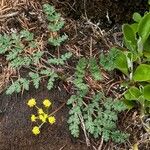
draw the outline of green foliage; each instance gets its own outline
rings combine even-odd
[[[126,99],[131,100],[138,100],[142,94],[140,90],[136,87],[132,86],[133,87],[130,87],[126,93],[124,95]]]
[[[23,90],[29,90],[29,87],[31,83],[32,83],[35,88],[38,89],[41,81],[43,77],[46,77],[48,80],[47,85],[47,89],[50,90],[52,89],[55,81],[59,76],[52,70],[44,69],[45,70],[41,70],[41,71],[36,73],[32,72],[28,72],[30,73],[25,77],[27,78],[20,78],[14,82],[10,85],[6,92],[6,94],[11,94],[15,92],[18,93],[22,91]]]
[[[117,57],[119,54],[118,55],[119,51],[115,48],[113,48],[105,55],[102,53],[100,56],[100,64],[105,70],[110,71],[114,70],[114,69],[116,66],[115,61]]]
[[[140,64],[136,69],[133,76],[134,81],[140,81],[138,82],[145,81],[150,81],[150,65],[146,64]]]
[[[23,90],[26,89],[24,90],[29,90],[29,83],[30,81],[24,78],[21,78],[12,83],[10,87],[6,90],[6,94],[10,94],[9,95],[15,92],[18,93],[20,93],[22,89]]]
[[[90,58],[89,60],[85,58],[81,58],[78,62],[77,67],[76,65],[75,80],[73,82],[75,86],[76,87],[81,90],[86,92],[88,90],[88,86],[84,83],[84,78],[86,74],[87,71],[87,74],[89,70],[89,72],[95,81],[96,80],[100,80],[102,79],[101,70],[98,65],[97,62],[98,61],[94,58]]]
[[[29,69],[31,72],[27,73],[24,79],[20,73],[18,79],[12,80],[12,83],[8,88],[6,92],[7,94],[11,94],[15,92],[19,93],[23,90],[29,90],[30,84],[34,84],[32,85],[37,89],[39,88],[41,80],[46,79],[47,81],[47,87],[49,90],[53,88],[55,80],[59,78],[60,77],[57,73],[56,69],[55,68],[56,65],[65,65],[66,61],[73,55],[69,52],[61,55],[60,58],[57,58],[52,54],[49,55],[49,51],[41,49],[41,45],[38,45],[37,39],[36,38],[33,33],[30,32],[26,30],[23,30],[18,33],[14,33],[10,35],[0,35],[0,54],[3,54],[6,58],[10,66],[11,67],[19,71],[20,69],[25,68]],[[60,14],[55,11],[54,7],[49,5],[50,4],[44,4],[43,6],[43,10],[46,15],[47,19],[49,22],[48,28],[53,32],[57,32],[58,31],[63,27],[64,23],[62,19]],[[51,44],[56,46],[60,46],[60,44],[67,38],[67,34],[62,36],[58,36],[54,38],[55,37],[49,39]]]
[[[119,70],[125,74],[128,78],[128,84],[127,82],[128,89],[125,93],[124,96],[125,100],[129,105],[130,101],[135,101],[141,105],[141,113],[142,117],[145,113],[149,112],[150,106],[148,102],[149,100],[149,96],[148,92],[150,84],[149,85],[150,77],[150,72],[149,74],[150,66],[150,42],[149,44],[150,36],[150,12],[146,12],[143,17],[140,14],[136,13],[133,14],[133,20],[136,21],[132,24],[124,24],[122,28],[123,32],[123,36],[124,40],[125,48],[118,48],[118,50],[119,54],[114,62],[115,62],[115,68]],[[124,49],[124,51],[121,50]]]
[[[44,53],[45,52],[37,51],[33,52],[32,55],[28,56],[25,51],[25,50],[31,48],[28,46],[34,43],[35,45],[34,37],[33,33],[28,32],[30,31],[22,30],[19,34],[13,33],[12,35],[8,36],[4,35],[3,37],[1,34],[1,38],[6,40],[6,42],[1,43],[1,46],[4,47],[5,50],[1,50],[0,53],[6,55],[6,60],[10,62],[10,66],[17,69],[23,67],[27,67],[33,64],[38,63],[39,59],[41,58]],[[29,43],[27,44],[26,44],[22,41],[25,41]]]
[[[90,71],[95,80],[102,80],[102,75],[101,77],[100,69],[95,58],[91,58],[89,62],[90,66]]]
[[[148,101],[150,101],[150,85],[145,85],[147,86],[144,86],[143,92],[144,98]]]
[[[55,38],[57,37],[53,38],[53,37],[48,39],[48,41],[51,45],[56,46],[60,46],[62,42],[66,40],[68,37],[67,35],[63,35],[60,37],[59,37]]]
[[[136,12],[133,14],[133,20],[136,22],[140,22],[142,18],[140,14]]]
[[[54,71],[51,71],[51,72],[48,77],[49,77],[47,85],[47,89],[50,90],[53,88],[54,82],[56,78],[57,80],[58,76]]]
[[[86,58],[81,58],[78,62],[77,67],[76,65],[75,79],[73,82],[75,86],[76,87],[82,91],[86,91],[85,92],[88,90],[88,86],[84,83],[84,78],[87,66],[87,62]]]
[[[72,55],[73,54],[69,52],[67,53],[66,53],[60,56],[60,58],[52,58],[48,59],[48,63],[56,65],[64,65],[65,64],[65,60],[66,62]]]
[[[29,72],[29,76],[30,76],[33,82],[34,87],[37,89],[39,88],[40,77],[38,73]]]
[[[48,26],[48,30],[50,30],[52,32],[57,32],[61,30],[64,25],[64,23],[63,19],[62,19],[60,14],[55,11],[54,7],[48,4],[44,4],[43,6],[43,10],[47,17],[47,19],[49,22]],[[59,36],[53,37],[53,36],[48,39],[48,41],[51,45],[56,46],[60,46],[62,42],[64,42],[68,37],[68,36],[64,34],[65,35]]]
[[[73,106],[69,113],[70,115],[68,122],[69,124],[69,129],[74,137],[79,137],[81,120],[80,116],[83,116],[86,132],[92,135],[96,138],[100,137],[101,135],[104,140],[105,141],[112,140],[115,142],[120,143],[124,142],[127,138],[129,134],[122,133],[121,131],[117,130],[117,126],[116,123],[118,119],[118,113],[125,110],[126,108],[125,104],[121,101],[116,100],[114,101],[110,98],[106,98],[101,92],[95,93],[91,101],[86,105],[84,105],[84,97],[82,96],[82,92],[77,92],[78,95],[74,95],[69,99],[67,104]]]
[[[112,140],[115,142],[123,142],[127,139],[128,135],[118,130],[117,129],[117,125],[116,125],[118,118],[118,113],[125,110],[126,109],[126,105],[121,101],[115,100],[114,101],[110,98],[106,98],[103,93],[99,92],[94,92],[92,97],[88,101],[86,98],[87,94],[91,91],[90,90],[88,83],[86,83],[85,79],[86,73],[91,73],[91,74],[94,78],[95,81],[101,77],[101,75],[99,78],[100,69],[97,64],[97,62],[95,58],[90,58],[89,62],[86,58],[81,58],[78,62],[74,76],[75,78],[73,82],[76,88],[76,94],[72,95],[68,101],[67,104],[72,106],[72,107],[69,112],[69,120],[68,118],[69,129],[74,137],[79,137],[80,131],[80,125],[81,127],[84,122],[86,132],[97,138],[100,136],[104,139],[104,141]],[[97,78],[97,74],[98,72],[98,76]]]

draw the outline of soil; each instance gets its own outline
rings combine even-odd
[[[79,139],[74,139],[70,134],[67,123],[69,107],[66,106],[66,102],[70,96],[64,87],[62,82],[58,82],[53,90],[48,91],[44,85],[44,84],[37,90],[31,87],[31,90],[22,94],[15,94],[11,96],[6,96],[4,92],[0,94],[0,150],[83,150],[94,149],[93,147],[87,148],[83,134]],[[109,31],[110,41],[112,43],[114,42],[113,33],[120,32],[121,24],[125,22],[130,22],[133,12],[137,11],[142,13],[147,9],[146,0],[121,0],[82,0],[79,1],[75,0],[64,0],[66,1],[58,0],[36,0],[37,5],[27,5],[21,6],[21,3],[11,10],[18,10],[25,15],[15,16],[8,19],[0,20],[0,32],[5,32],[9,33],[13,30],[19,31],[23,28],[28,28],[38,36],[46,29],[38,19],[41,9],[40,4],[48,2],[54,5],[58,11],[62,13],[66,21],[66,25],[63,31],[69,35],[69,41],[62,47],[71,51],[78,57],[82,55],[90,56],[90,50],[92,44],[93,55],[97,55],[101,51],[107,51],[108,47],[102,42],[105,42],[93,35],[93,31],[90,26],[85,23],[86,15],[93,23],[99,23],[100,28]],[[52,112],[63,106],[55,115],[56,119],[56,123],[53,125],[43,125],[40,136],[34,136],[31,131],[34,124],[30,120],[30,115],[36,110],[28,108],[26,104],[28,99],[32,98],[32,97],[37,99],[39,105],[44,98],[50,98],[53,103]],[[140,135],[137,131],[143,134],[143,129],[137,122],[133,125],[128,122],[138,121],[134,117],[134,113],[132,112],[121,114],[119,125],[121,129],[131,132],[130,142],[125,145],[114,145],[111,143],[104,143],[102,150],[127,150],[138,141],[141,140]],[[2,67],[7,66],[4,56],[0,56],[0,62],[2,66],[0,66],[0,79],[3,72]],[[140,150],[148,150],[150,146],[149,142],[143,143],[141,141]],[[91,139],[92,144],[97,148],[100,143],[100,139],[96,141]],[[69,64],[75,66],[76,60],[72,60]],[[7,15],[6,11],[3,15]],[[28,13],[33,12],[35,13]]]
[[[41,134],[38,136],[34,136],[31,131],[31,129],[35,125],[31,123],[30,119],[30,115],[35,113],[35,110],[30,108],[26,105],[28,99],[32,97],[36,98],[38,104],[40,104],[42,100],[46,98],[50,98],[54,104],[52,108],[52,112],[58,108],[66,102],[68,98],[68,94],[63,90],[59,91],[57,89],[53,90],[50,92],[45,89],[44,87],[38,90],[31,89],[29,92],[25,92],[22,96],[20,95],[13,95],[10,97],[3,94],[0,97],[1,106],[0,109],[2,111],[0,115],[0,150],[57,150],[61,149],[66,150],[85,150],[87,149],[85,145],[84,141],[81,141],[73,139],[72,138],[69,133],[68,128],[67,122],[68,114],[68,108],[65,106],[60,110],[58,112],[55,116],[57,119],[56,118],[56,123],[53,125],[47,125],[45,124],[42,129]]]

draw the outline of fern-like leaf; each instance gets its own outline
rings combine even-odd
[[[37,90],[39,88],[39,84],[41,79],[38,73],[29,72],[29,75],[31,78],[34,86]]]

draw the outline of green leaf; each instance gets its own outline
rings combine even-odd
[[[19,93],[21,90],[21,86],[18,79],[17,81],[16,79],[16,81],[11,84],[13,85],[9,85],[11,86],[6,90],[6,94],[9,95],[10,95],[15,92]]]
[[[10,51],[6,58],[7,60],[11,60],[15,59],[18,55],[18,51],[14,51],[12,52]]]
[[[129,50],[134,52],[136,49],[137,42],[136,39],[136,35],[133,30],[129,24],[124,24],[122,28],[124,37],[125,44],[126,46]]]
[[[55,12],[55,8],[52,6],[48,4],[44,4],[43,6],[43,10],[47,15],[51,15]]]
[[[145,42],[143,46],[143,50],[144,56],[147,56],[145,57],[150,58],[150,35],[147,40]]]
[[[118,56],[118,49],[117,49],[113,47],[114,48],[111,48],[109,52],[108,51],[107,55],[101,54],[100,57],[100,62],[99,62],[101,66],[103,66],[104,69],[110,71],[114,70],[115,66],[116,68],[115,61]]]
[[[21,82],[23,89],[28,90],[29,90],[29,87],[30,81],[24,78],[20,78],[19,81]]]
[[[29,72],[29,76],[32,78],[33,84],[37,90],[39,87],[39,83],[41,79],[38,73]]]
[[[145,100],[145,105],[144,103],[145,107],[149,107],[148,112],[149,115],[150,113],[150,101],[148,100],[149,101]]]
[[[148,38],[150,34],[150,13],[147,13],[141,20],[139,23],[138,29],[138,33],[139,35],[142,39],[143,45]]]
[[[93,134],[95,129],[94,123],[91,116],[88,116],[88,118],[85,123],[86,131],[87,129],[89,133]]]
[[[40,51],[35,51],[37,52],[33,53],[33,57],[32,60],[36,65],[38,63],[42,56],[43,56],[44,52]]]
[[[104,130],[102,133],[102,138],[105,139],[103,140],[107,142],[110,138],[110,131],[108,130]]]
[[[64,25],[64,21],[57,21],[55,24],[51,23],[48,25],[48,29],[53,32],[56,32],[60,30]]]
[[[144,93],[144,98],[149,101],[150,101],[150,85],[146,85],[145,87],[144,85],[144,90],[143,95]]]
[[[115,131],[111,133],[113,134],[111,136],[113,141],[117,143],[123,143],[128,139],[129,135],[129,134],[124,133],[118,130]]]
[[[61,59],[64,61],[66,61],[71,58],[72,54],[71,52],[68,52],[66,53],[62,55],[61,54]]]
[[[50,77],[48,81],[47,88],[49,90],[51,90],[52,89],[54,84],[55,78],[59,77],[58,76],[57,74],[53,72]]]
[[[41,70],[40,74],[44,75],[51,76],[52,72],[53,73],[55,72],[52,70],[42,69],[44,70]]]
[[[140,64],[135,71],[133,75],[134,82],[135,81],[140,81],[138,82],[145,81],[150,81],[150,65],[144,64]]]
[[[90,66],[90,71],[95,80],[102,80],[102,76],[100,72],[101,71],[99,67],[95,58],[90,58],[89,64]]]
[[[86,58],[80,58],[77,65],[76,66],[75,76],[78,80],[79,78],[82,83],[83,81],[83,77],[84,79],[85,72],[87,65],[88,62]]]
[[[124,104],[126,105],[129,110],[133,108],[134,108],[135,105],[135,101],[127,100],[128,99],[123,99]]]
[[[66,62],[72,55],[73,54],[69,52],[67,53],[66,53],[60,56],[62,57],[58,58],[52,58],[48,59],[48,63],[56,65],[64,65],[65,64],[65,60]]]
[[[26,30],[22,30],[20,33],[20,38],[25,38],[25,40],[30,41],[32,41],[34,38],[34,34]]]
[[[56,46],[60,46],[62,42],[63,42],[69,37],[66,35],[62,35],[62,36],[54,38],[49,38],[48,41],[51,45]]]
[[[114,101],[114,102],[113,106],[112,106],[114,110],[120,112],[126,110],[127,108],[123,101],[119,100],[118,100]]]
[[[116,67],[118,69],[126,75],[128,75],[128,66],[126,56],[123,52],[119,50],[118,53],[118,55],[116,56],[118,56],[115,61]]]
[[[79,137],[79,131],[80,133],[79,127],[80,121],[77,113],[74,113],[74,114],[70,116],[68,121],[69,125],[69,130],[70,130],[72,135],[75,137]]]
[[[76,103],[77,97],[76,95],[73,95],[68,99],[67,104],[68,105],[70,105],[74,103],[75,101]]]
[[[130,26],[134,32],[136,34],[138,30],[138,23],[134,23],[130,25]]]
[[[10,64],[12,66],[10,67],[16,68],[20,68],[24,65],[24,61],[23,57],[19,56],[17,57],[13,60],[12,60]]]
[[[136,12],[133,14],[133,20],[136,22],[140,22],[140,21],[142,18],[140,14]]]
[[[132,87],[129,89],[127,91],[124,95],[124,97],[128,100],[138,100],[139,98],[142,94],[138,88],[133,86],[134,87]]]
[[[61,14],[60,13],[56,13],[56,12],[52,15],[48,14],[47,16],[47,20],[53,22],[55,22],[61,19]]]

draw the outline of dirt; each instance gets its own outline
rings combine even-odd
[[[66,150],[85,150],[87,149],[85,145],[84,141],[81,141],[72,139],[68,130],[67,120],[68,116],[68,108],[65,106],[60,110],[56,113],[55,118],[56,116],[56,124],[52,125],[45,124],[42,128],[41,134],[38,136],[34,136],[31,131],[34,125],[30,120],[30,115],[35,112],[35,110],[30,108],[26,105],[28,99],[32,97],[36,98],[39,105],[43,99],[48,98],[52,100],[53,104],[52,110],[50,111],[53,111],[60,107],[63,103],[67,101],[68,95],[62,88],[61,91],[59,91],[55,89],[50,92],[45,89],[47,88],[42,88],[38,90],[31,89],[29,92],[25,92],[21,97],[21,95],[17,95],[7,96],[3,93],[0,97],[1,106],[0,109],[2,111],[0,114],[0,150],[53,150],[57,150],[61,149]]]
[[[76,0],[67,0],[63,1],[59,0],[58,1],[52,0],[53,3],[66,17],[71,18],[75,20],[80,20],[84,17],[87,16],[87,18],[91,20],[95,23],[97,23],[99,22],[100,27],[106,29],[106,28],[110,28],[116,24],[118,23],[120,24],[131,21],[132,15],[136,11],[143,14],[143,13],[147,8],[148,10],[147,0],[102,0],[80,0],[80,2],[79,2]]]

